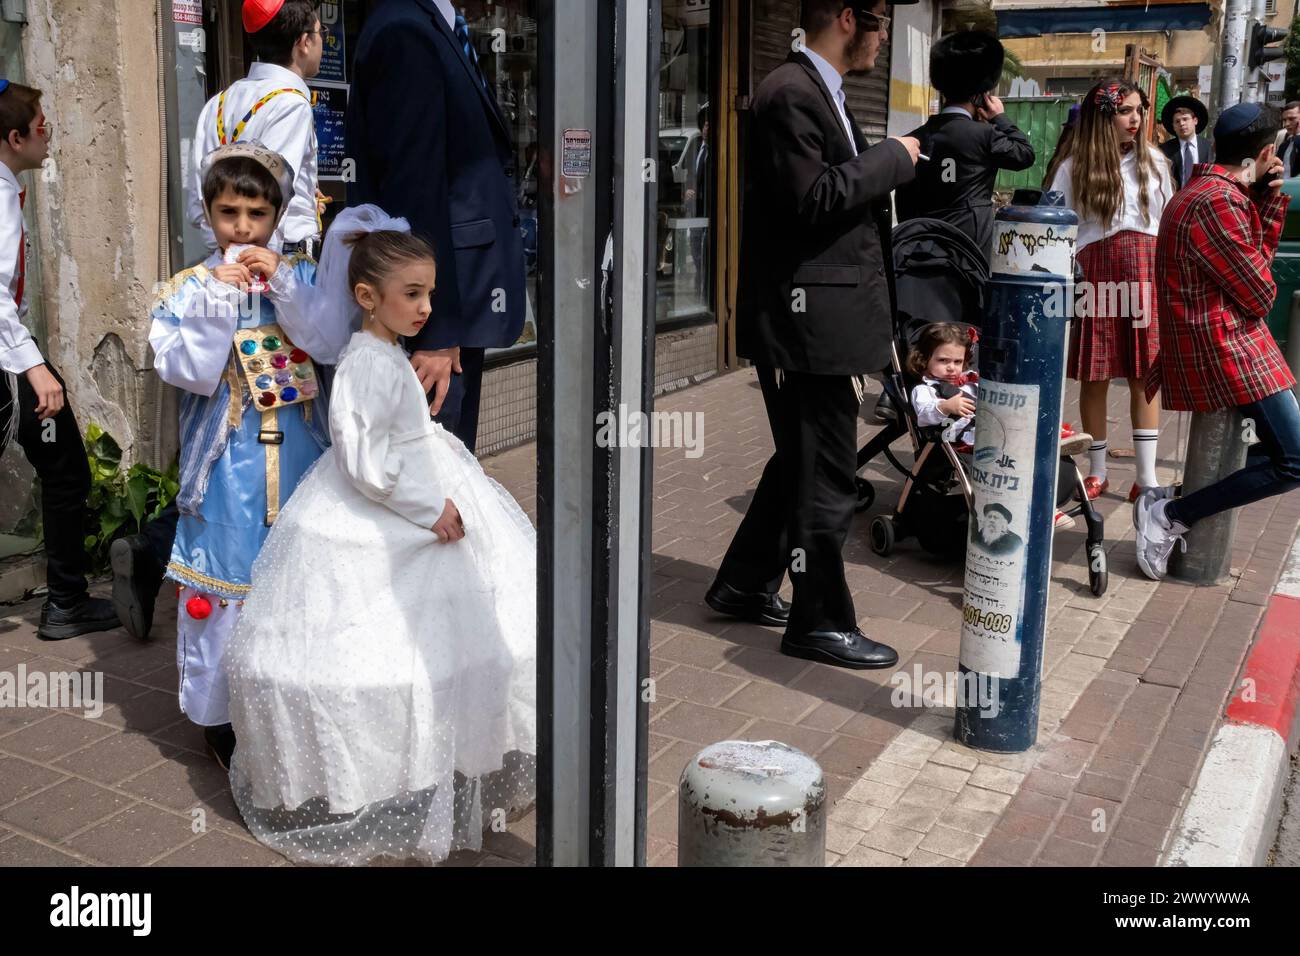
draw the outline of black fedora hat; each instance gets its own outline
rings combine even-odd
[[[990,33],[979,31],[964,31],[944,36],[932,46],[930,58],[930,83],[949,101],[963,101],[996,88],[1001,77],[1005,53],[1001,42]]]
[[[1161,114],[1161,123],[1171,136],[1177,136],[1173,127],[1173,115],[1179,109],[1188,109],[1196,116],[1196,134],[1202,133],[1208,123],[1208,111],[1205,105],[1197,99],[1189,95],[1181,95],[1172,98],[1165,105]]]

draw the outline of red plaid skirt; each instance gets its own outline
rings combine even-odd
[[[1075,314],[1071,327],[1066,373],[1072,379],[1087,381],[1106,381],[1117,378],[1143,378],[1155,362],[1159,349],[1155,283],[1156,236],[1126,230],[1082,248],[1078,255],[1086,286],[1076,291]]]

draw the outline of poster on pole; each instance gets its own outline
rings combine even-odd
[[[1025,544],[1035,472],[1035,436],[1038,420],[1039,386],[1003,384],[985,379],[980,381],[975,443],[970,478],[973,488],[973,503],[969,520],[961,644],[961,665],[978,673],[1012,680],[1018,676],[1021,658],[1021,628],[1027,571]]]

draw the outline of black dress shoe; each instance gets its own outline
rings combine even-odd
[[[878,398],[874,412],[874,416],[877,421],[886,422],[893,422],[898,421],[898,410],[888,391],[882,391]]]
[[[781,642],[781,652],[789,656],[816,661],[853,669],[871,669],[891,667],[898,662],[898,653],[889,646],[873,641],[855,627],[852,631],[843,632],[831,631],[814,631],[799,635],[786,635]]]
[[[41,640],[52,641],[64,640],[85,634],[115,629],[121,625],[111,602],[106,599],[84,596],[77,601],[64,607],[48,600],[43,604],[37,634]]]
[[[204,727],[205,740],[213,757],[224,770],[229,772],[230,764],[236,744],[236,739],[231,723],[220,725]]]
[[[114,577],[112,594],[113,604],[121,624],[134,638],[146,639],[151,629],[157,595],[163,578],[163,571],[144,535],[132,535],[113,542],[110,548],[110,558]]]
[[[785,626],[789,620],[790,605],[776,593],[760,592],[743,592],[723,582],[715,581],[705,596],[705,603],[717,612],[743,620],[774,626]]]

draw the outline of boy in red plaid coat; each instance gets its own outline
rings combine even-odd
[[[1169,487],[1144,491],[1133,506],[1138,562],[1144,573],[1157,580],[1164,576],[1169,555],[1191,525],[1202,519],[1300,486],[1300,408],[1290,388],[1296,383],[1264,321],[1277,295],[1270,269],[1290,198],[1280,192],[1282,165],[1272,144],[1279,121],[1272,109],[1251,102],[1225,109],[1215,126],[1216,163],[1197,164],[1188,183],[1169,203],[1160,222],[1156,267],[1161,321],[1161,353],[1147,380],[1148,396],[1161,389],[1165,409],[1211,411],[1235,407],[1253,423],[1266,457],[1212,485],[1175,500]]]

